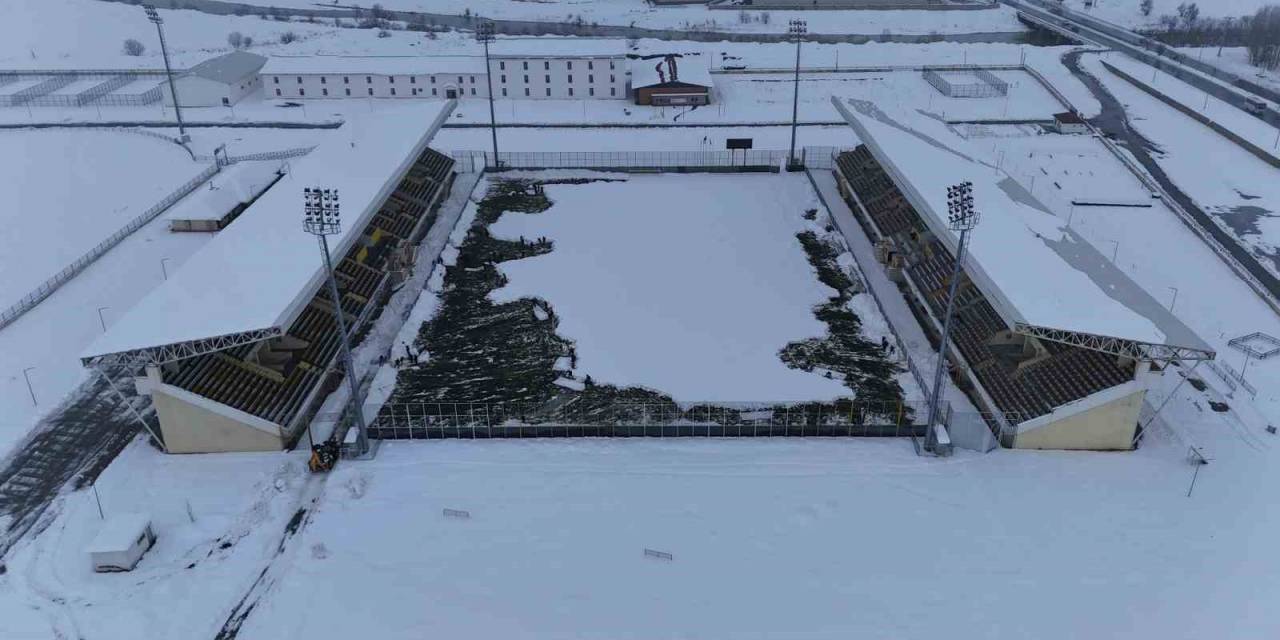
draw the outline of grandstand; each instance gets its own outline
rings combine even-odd
[[[876,245],[878,257],[903,290],[912,309],[936,342],[945,307],[959,237],[947,225],[946,186],[959,181],[972,180],[981,221],[972,235],[958,290],[951,351],[956,370],[1006,447],[1082,449],[1131,449],[1145,392],[1144,375],[1152,366],[1213,358],[1212,349],[1015,182],[965,153],[964,142],[942,128],[926,133],[896,121],[869,103],[852,100],[853,110],[832,99],[863,144],[836,157],[835,177],[856,218]]]
[[[264,193],[181,269],[124,316],[81,357],[86,367],[127,367],[146,374],[137,380],[139,391],[152,396],[166,450],[173,453],[280,449],[294,443],[341,377],[334,307],[341,308],[352,336],[358,336],[383,306],[393,285],[411,265],[412,250],[436,219],[436,209],[448,194],[454,177],[452,159],[426,146],[453,109],[452,100],[436,113],[430,108],[381,113],[378,118],[347,123],[309,155],[294,162],[290,174]],[[302,231],[301,196],[304,185],[338,188],[343,202],[343,229],[331,241],[341,300],[331,299],[314,242]]]

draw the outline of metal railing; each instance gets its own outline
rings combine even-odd
[[[785,150],[654,151],[582,152],[499,152],[496,164],[491,152],[463,150],[450,152],[450,156],[463,168],[493,170],[528,169],[559,169],[680,171],[706,169],[715,170],[778,170],[788,154]]]
[[[174,203],[181,199],[218,172],[217,165],[211,165],[158,202],[94,247],[45,281],[18,301],[0,313],[0,328],[3,328],[37,305],[136,230],[147,224]]]
[[[925,80],[943,95],[959,98],[982,98],[1003,96],[1007,95],[1009,85],[989,71],[979,67],[975,66],[970,68],[958,69],[951,69],[925,68],[922,73]],[[971,81],[962,83],[949,80],[943,73],[964,74],[971,77]]]
[[[859,403],[846,400],[824,403],[694,403],[615,401],[599,402],[580,398],[560,404],[541,402],[436,402],[385,404],[370,425],[370,437],[382,439],[435,439],[571,437],[893,437],[923,436],[927,407],[925,401],[907,401],[899,403]]]

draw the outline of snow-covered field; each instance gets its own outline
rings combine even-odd
[[[829,399],[849,392],[840,382],[786,367],[777,353],[788,342],[826,335],[827,327],[815,318],[810,308],[836,293],[819,282],[794,234],[808,228],[804,212],[821,206],[806,179],[800,174],[724,175],[688,175],[624,176],[625,181],[546,186],[553,208],[534,215],[508,213],[489,229],[497,238],[550,238],[556,247],[549,254],[501,264],[510,282],[495,295],[499,302],[537,295],[549,301],[560,319],[558,333],[577,342],[578,371],[606,384],[643,386],[669,393],[679,401],[780,401]]]
[[[0,222],[13,246],[0,257],[0,309],[9,306],[207,167],[193,161],[182,147],[162,140],[124,132],[39,130],[0,132],[0,173],[6,176],[6,205],[0,209]]]
[[[1093,8],[1085,8],[1085,0],[1065,0],[1065,4],[1071,9],[1087,13],[1097,18],[1132,28],[1156,27],[1161,15],[1177,15],[1178,6],[1189,0],[1153,0],[1153,8],[1149,16],[1143,16],[1140,10],[1140,0],[1095,0]],[[1198,4],[1201,18],[1217,18],[1251,16],[1261,7],[1274,3],[1270,0],[1200,0],[1194,4]]]

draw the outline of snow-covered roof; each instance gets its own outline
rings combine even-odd
[[[853,110],[833,97],[834,104],[939,240],[955,255],[959,238],[947,223],[947,186],[967,180],[973,182],[973,195],[980,218],[967,247],[965,271],[1011,327],[1020,324],[1157,345],[1167,345],[1212,352],[1203,340],[1082,238],[1068,228],[1063,217],[1057,216],[1007,175],[968,154],[965,141],[949,131],[943,123],[922,114],[912,127],[896,120],[868,101],[848,100]]]
[[[150,524],[150,518],[144,514],[136,513],[124,513],[115,515],[106,520],[103,526],[93,540],[84,550],[89,553],[115,553],[129,550],[142,535]]]
[[[490,43],[490,53],[492,57],[551,58],[623,57],[627,52],[626,40],[619,38],[593,38],[544,36],[521,38],[499,38]]]
[[[206,60],[189,69],[185,75],[192,75],[227,84],[233,84],[255,74],[263,66],[267,59],[259,55],[243,51],[235,51]]]
[[[341,233],[329,237],[331,255],[344,256],[415,158],[422,152],[457,103],[449,101],[440,106],[406,105],[380,111],[376,116],[350,118],[306,156],[291,160],[288,175],[187,261],[185,265],[129,311],[81,355],[83,360],[250,332],[287,328],[320,284],[324,275],[315,242],[302,229],[302,189],[312,186],[339,189],[343,206]]]
[[[272,184],[284,164],[281,160],[239,162],[223,169],[203,185],[171,207],[163,215],[168,220],[218,220],[242,203],[248,202]]]
[[[672,54],[669,55],[630,60],[630,70],[633,88],[640,88],[676,82],[701,86],[710,88],[713,84],[707,60],[700,54]],[[674,80],[671,76],[668,58],[674,59],[676,71]]]
[[[388,75],[427,75],[439,73],[471,73],[478,74],[486,72],[483,55],[473,56],[462,55],[448,56],[350,56],[328,55],[301,55],[297,56],[271,56],[260,71],[262,75],[353,74]]]

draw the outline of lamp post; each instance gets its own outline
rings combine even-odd
[[[167,257],[160,258],[160,264],[162,271],[162,273],[164,280],[167,280],[167,273],[166,262],[171,259]]]
[[[175,87],[167,50],[167,45],[162,26],[163,21],[153,5],[143,5],[148,20],[156,25],[159,38],[171,97],[173,101],[181,141],[185,143],[190,140],[185,131],[178,98]]]
[[[932,447],[936,426],[941,417],[940,407],[951,323],[958,286],[963,270],[963,262],[969,233],[978,223],[979,215],[974,206],[971,182],[966,181],[947,188],[948,200],[948,228],[959,233],[957,249],[950,282],[946,308],[944,315],[941,341],[929,406],[929,418],[926,428],[925,442],[927,448]]]
[[[793,118],[790,141],[790,149],[788,157],[788,170],[799,170],[800,164],[795,157],[796,136],[798,120],[798,94],[801,44],[804,36],[807,32],[807,22],[803,20],[791,20],[789,24],[788,33],[789,38],[795,42],[796,47],[795,66],[793,86]]]
[[[341,232],[339,195],[336,189],[304,188],[304,230],[318,238],[336,322],[340,336],[341,353],[350,393],[350,404],[353,409],[357,431],[357,455],[364,455],[368,450],[368,442],[360,395],[351,354],[346,324],[341,305],[341,300],[331,260],[326,236]]]
[[[97,307],[97,313],[100,320],[100,324],[104,333],[106,332],[105,321],[101,311],[111,308],[108,306]]]
[[[36,369],[35,366],[24,368],[23,373],[24,379],[26,383],[34,406],[39,406],[29,377],[29,371]]]
[[[492,148],[495,167],[499,166],[498,155],[498,148],[496,134],[496,120],[492,82],[492,71],[489,52],[489,45],[494,39],[494,23],[489,20],[483,20],[475,28],[475,39],[483,44],[485,54],[486,70],[486,78],[491,125]]]

